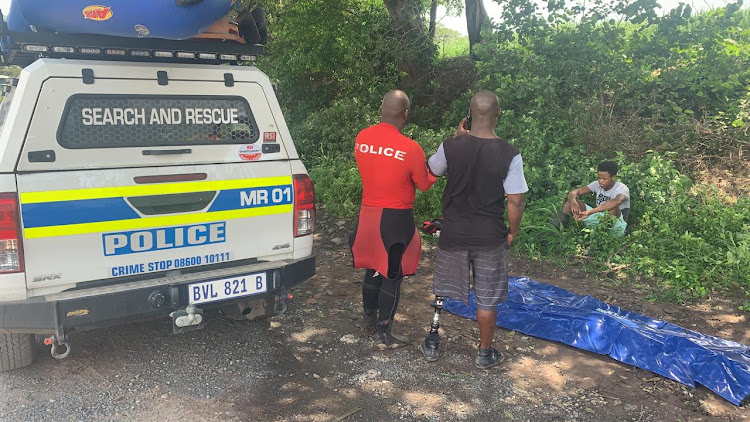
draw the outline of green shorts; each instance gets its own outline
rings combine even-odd
[[[582,220],[585,226],[590,226],[598,224],[601,218],[608,214],[607,212],[598,212],[593,214],[592,214]],[[625,234],[625,231],[627,227],[627,222],[623,218],[621,214],[617,219],[612,229],[621,236]],[[586,204],[586,210],[588,211],[594,209]]]

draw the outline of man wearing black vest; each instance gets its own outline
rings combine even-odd
[[[428,361],[435,361],[438,357],[438,319],[444,296],[459,298],[467,304],[472,281],[476,298],[480,340],[475,366],[485,370],[504,361],[502,353],[492,347],[497,317],[497,305],[508,299],[508,268],[509,250],[518,232],[524,208],[524,195],[528,190],[524,175],[521,154],[516,148],[498,137],[494,131],[501,113],[497,96],[492,91],[480,91],[472,98],[470,112],[471,128],[467,131],[465,118],[460,124],[455,137],[445,140],[436,154],[429,159],[429,168],[434,176],[447,175],[447,182],[442,200],[443,219],[434,278],[434,293],[436,297],[436,311],[430,335],[418,346]],[[507,196],[508,226],[504,223],[505,203]]]

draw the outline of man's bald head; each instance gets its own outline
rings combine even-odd
[[[484,117],[495,117],[499,116],[500,107],[499,106],[499,100],[497,96],[494,92],[488,90],[484,90],[477,93],[472,97],[471,104],[471,108],[472,120],[477,119],[481,119]]]
[[[408,113],[410,106],[410,100],[405,92],[398,90],[391,90],[385,94],[381,107],[380,106],[381,121],[392,124],[401,129],[405,123],[408,117]]]
[[[497,125],[498,119],[500,115],[499,99],[495,93],[491,91],[484,90],[475,94],[472,98],[470,107],[471,117],[471,135],[482,138],[495,138],[494,130]]]

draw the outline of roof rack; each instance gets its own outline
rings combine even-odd
[[[149,38],[135,38],[85,34],[66,34],[35,32],[21,32],[2,30],[0,36],[2,47],[2,61],[4,65],[15,65],[24,67],[42,57],[131,61],[143,61],[177,63],[206,63],[210,64],[235,63],[242,61],[256,62],[258,56],[265,53],[264,45],[251,45],[211,40],[173,40]]]

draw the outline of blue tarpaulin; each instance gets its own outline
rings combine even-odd
[[[735,405],[739,405],[750,396],[750,346],[694,332],[664,321],[656,320],[602,302],[590,296],[581,296],[557,287],[528,279],[511,277],[508,301],[498,305],[497,325],[532,336],[560,342],[577,348],[609,356],[618,361],[650,371],[695,388],[697,383],[704,386]],[[468,305],[457,299],[445,299],[444,310],[468,318],[475,319],[476,306],[473,294]]]

